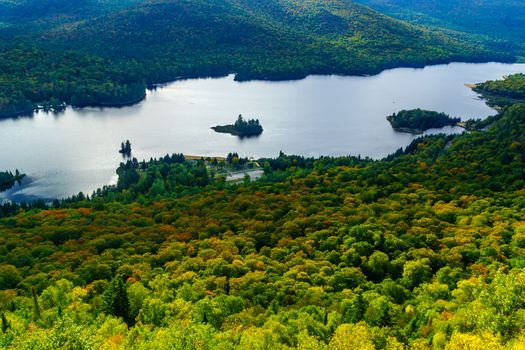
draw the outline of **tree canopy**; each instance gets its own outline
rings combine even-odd
[[[462,349],[468,344],[473,349],[523,347],[524,278],[523,267],[524,232],[525,106],[515,105],[504,110],[489,128],[454,136],[436,135],[420,138],[381,162],[351,157],[313,159],[282,154],[276,159],[260,159],[266,175],[259,181],[229,184],[212,175],[204,160],[188,160],[177,154],[146,162],[131,159],[119,167],[119,185],[94,194],[89,200],[84,195],[46,209],[25,209],[0,220],[0,298],[6,326],[0,341],[7,348],[203,348],[345,349],[357,346],[373,349]],[[39,318],[34,317],[35,304],[39,307]]]

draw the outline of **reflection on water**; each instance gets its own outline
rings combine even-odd
[[[0,171],[17,169],[28,175],[22,185],[0,194],[0,198],[21,199],[65,197],[79,192],[90,193],[95,189],[114,181],[116,168],[123,159],[118,152],[122,140],[130,139],[133,149],[132,155],[140,160],[175,153],[209,156],[224,156],[230,151],[248,157],[277,156],[280,151],[307,156],[334,155],[358,155],[379,158],[409,144],[415,136],[393,131],[385,117],[402,109],[421,108],[439,111],[464,119],[485,117],[495,113],[464,84],[500,78],[506,74],[525,71],[525,64],[456,64],[432,66],[421,69],[404,68],[389,70],[372,77],[313,76],[299,81],[275,82],[259,81],[238,83],[231,76],[217,79],[199,79],[179,81],[149,92],[145,101],[133,106],[118,108],[91,108],[77,109],[67,108],[65,112],[56,115],[40,112],[31,117],[0,120]],[[258,116],[265,132],[257,138],[241,139],[232,135],[215,133],[210,127],[229,123],[240,114]],[[448,128],[440,130],[447,133],[461,132],[461,128]]]

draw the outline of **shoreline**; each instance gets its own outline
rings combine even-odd
[[[121,108],[136,105],[147,99],[147,90],[152,91],[170,84],[180,81],[196,79],[218,79],[234,75],[234,81],[241,83],[246,82],[255,82],[259,81],[274,82],[299,81],[303,80],[311,76],[327,76],[350,77],[371,77],[376,76],[390,70],[399,69],[423,69],[430,67],[454,64],[488,64],[492,63],[505,64],[525,64],[516,60],[502,60],[498,61],[491,59],[485,60],[481,59],[468,61],[454,60],[447,60],[431,62],[424,64],[404,64],[393,66],[386,65],[383,67],[371,70],[367,72],[363,71],[338,71],[328,72],[320,70],[307,73],[301,72],[295,73],[291,72],[285,76],[267,75],[262,75],[246,74],[233,71],[229,71],[224,73],[208,75],[183,75],[176,77],[172,80],[165,81],[161,81],[154,83],[146,83],[144,89],[144,95],[139,99],[118,103],[98,103],[90,105],[75,106],[67,103],[65,108],[70,107],[77,109],[88,108]],[[18,111],[8,114],[0,114],[0,119],[6,119],[24,116],[30,117],[40,109],[34,108],[31,112],[25,111]],[[464,84],[468,87],[476,84]],[[64,111],[60,111],[56,113],[61,113]]]
[[[218,156],[205,156],[193,155],[189,155],[183,154],[184,158],[187,160],[191,160],[198,161],[198,160],[210,158],[211,159],[215,159],[219,161],[226,161],[227,159],[226,157]]]

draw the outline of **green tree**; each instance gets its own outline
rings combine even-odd
[[[31,288],[33,305],[34,312],[33,317],[35,321],[39,319],[40,317],[40,309],[37,292],[35,288],[33,287]]]
[[[414,287],[430,279],[432,275],[432,271],[429,265],[429,259],[425,258],[415,261],[410,261],[406,262],[403,268],[403,277],[408,285]]]
[[[118,277],[113,278],[106,288],[102,296],[103,302],[103,309],[105,313],[118,317],[121,317],[129,326],[132,322],[129,317],[129,313],[130,305],[126,286],[121,277],[117,276]]]
[[[6,333],[9,327],[9,324],[5,316],[5,313],[2,313],[1,316],[1,320],[2,326],[1,324],[2,332],[5,333]]]
[[[16,267],[12,265],[4,264],[6,265],[0,265],[0,290],[15,288],[17,284],[21,281],[20,275]]]

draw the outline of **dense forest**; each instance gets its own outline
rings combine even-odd
[[[95,192],[88,200],[83,194],[47,209],[27,208],[0,220],[1,347],[31,349],[370,349],[518,349],[524,346],[523,329],[525,304],[524,271],[525,104],[505,108],[488,129],[452,136],[437,135],[416,139],[412,144],[381,161],[348,157],[312,159],[281,154],[277,159],[260,159],[266,175],[258,181],[228,184],[212,172],[203,160],[186,160],[181,154],[141,163],[134,159],[120,165],[118,185]],[[239,159],[232,154],[229,163]]]
[[[145,86],[174,80],[181,77],[218,76],[236,72],[236,80],[302,78],[309,74],[372,74],[387,68],[459,61],[513,60],[513,56],[501,50],[489,49],[482,43],[398,21],[346,0],[327,1],[227,0],[196,0],[108,1],[96,0],[70,1],[44,0],[33,1],[17,0],[0,0],[0,116],[23,114],[51,101],[79,106],[122,105],[137,102],[145,97]]]
[[[474,37],[497,50],[504,50],[513,52],[525,59],[525,33],[521,28],[525,20],[525,3],[520,0],[493,0],[489,1],[467,0],[427,0],[423,1],[405,0],[356,0],[356,2],[369,6],[388,15],[422,25],[445,28],[466,33]],[[457,33],[462,36],[465,34]]]
[[[489,105],[497,106],[501,107],[511,105],[518,102],[525,102],[525,74],[516,74],[508,76],[501,80],[489,81],[475,85],[473,89],[487,99]]]
[[[462,120],[459,118],[453,118],[444,113],[419,109],[414,109],[412,110],[403,110],[387,117],[387,119],[393,128],[398,131],[407,132],[417,134],[423,133],[423,131],[433,128],[441,128],[450,125],[455,125]]]
[[[0,104],[0,116],[8,116],[28,113],[38,106],[48,104],[55,105],[64,102],[77,107],[96,105],[123,105],[137,102],[143,99],[145,95],[145,86],[134,73],[125,71],[118,67],[110,65],[102,59],[70,51],[58,51],[18,45],[13,47],[0,45]]]

